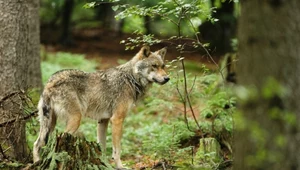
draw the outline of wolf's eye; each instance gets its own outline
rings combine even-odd
[[[158,68],[158,65],[157,64],[153,64],[152,67],[154,68]]]

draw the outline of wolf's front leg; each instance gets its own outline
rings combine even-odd
[[[111,117],[112,129],[112,135],[113,149],[112,158],[114,159],[116,166],[118,169],[122,169],[123,167],[120,157],[121,153],[121,143],[122,133],[122,129],[124,118],[124,117],[117,114],[115,115],[113,115],[112,119]]]

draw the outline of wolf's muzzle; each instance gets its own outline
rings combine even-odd
[[[164,77],[163,81],[158,81],[157,79],[153,78],[153,81],[161,85],[165,84],[166,83],[170,80],[170,78],[166,76],[167,77]]]
[[[166,83],[171,79],[169,77],[164,77],[164,83]]]
[[[163,84],[162,85],[166,83],[171,79],[169,77],[164,77],[164,81],[159,84]]]

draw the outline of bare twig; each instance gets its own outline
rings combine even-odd
[[[36,113],[39,111],[36,110],[27,115],[23,117],[19,118],[12,119],[5,122],[0,123],[0,127],[4,127],[13,123],[17,121],[24,120],[26,120],[34,116],[36,116]]]
[[[190,90],[189,89],[189,93],[190,95],[193,90],[195,85],[196,79],[198,77],[194,76],[194,78],[192,86]]]
[[[180,59],[181,63],[183,72],[184,86],[184,95],[182,96],[183,95],[179,92],[179,88],[177,86],[177,91],[178,91],[182,99],[185,99],[183,100],[184,110],[184,114],[185,120],[187,124],[188,129],[190,130],[189,125],[188,127],[187,110],[187,105],[188,105],[192,114],[193,118],[199,129],[199,130],[201,129],[199,124],[196,118],[191,102],[189,95],[187,84],[186,70],[185,68],[184,59]],[[181,8],[181,10],[178,22],[177,23],[177,27],[178,37],[181,37],[181,24],[184,14],[185,16],[188,9],[184,9],[180,4],[180,3],[175,0],[172,1],[177,5],[177,6]],[[180,55],[182,54],[185,46],[185,44],[181,45],[180,50],[179,48]],[[181,44],[181,40],[183,39],[179,39],[179,44]]]
[[[205,47],[200,41],[198,34],[198,30],[197,32],[196,28],[190,19],[188,19],[188,21],[190,24],[195,33],[195,37],[198,45],[199,44],[201,46],[209,57],[212,62],[216,65],[218,71],[222,77],[223,80],[225,80],[225,78],[222,72],[220,67],[213,58],[209,52]]]
[[[0,105],[6,100],[14,96],[15,95],[22,93],[21,91],[14,91],[16,92],[12,92],[3,97],[0,101]]]
[[[186,100],[188,104],[194,120],[196,124],[200,131],[201,128],[198,122],[193,109],[189,95],[187,84],[186,72],[185,67],[184,61],[182,58],[181,62],[183,70],[184,82],[184,92]]]
[[[0,108],[2,103],[7,100],[11,98],[16,95],[18,95],[19,101],[20,99],[22,103],[19,103],[13,100],[11,102],[19,106],[24,112],[25,113],[29,113],[24,116],[25,117],[20,117],[18,116],[13,119],[8,120],[0,123],[0,127],[4,127],[11,124],[21,120],[26,120],[32,117],[33,116],[35,116],[38,111],[37,110],[33,111],[29,111],[31,110],[23,106],[30,106],[32,102],[31,98],[26,95],[24,91],[20,90],[18,91],[12,92],[8,94],[0,100]],[[22,104],[23,103],[25,104]]]
[[[187,113],[186,100],[183,96],[179,89],[179,85],[178,87],[179,81],[178,83],[179,78],[178,80],[177,78],[176,89],[183,103],[184,109],[183,114],[184,112],[184,119],[187,126],[187,129],[191,131],[192,131],[189,126],[189,123],[187,117]],[[176,76],[179,77],[179,75]]]

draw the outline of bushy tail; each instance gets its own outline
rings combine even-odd
[[[33,151],[34,162],[38,161],[40,158],[39,153],[42,146],[46,145],[48,140],[49,136],[53,130],[55,126],[56,122],[56,116],[54,112],[51,108],[50,102],[47,102],[43,96],[41,96],[38,106],[38,112],[40,124],[40,130],[38,138],[35,142],[34,144]]]
[[[50,117],[50,108],[51,110],[50,105],[50,100],[48,100],[42,95],[40,98],[39,104],[38,105],[38,109],[39,113],[38,113],[40,118],[44,116],[48,118]]]
[[[38,109],[39,113],[38,113],[40,118],[44,116],[48,118],[49,118],[50,114],[50,108],[51,110],[50,105],[50,103],[45,100],[43,96],[41,96],[40,99],[38,106]]]

